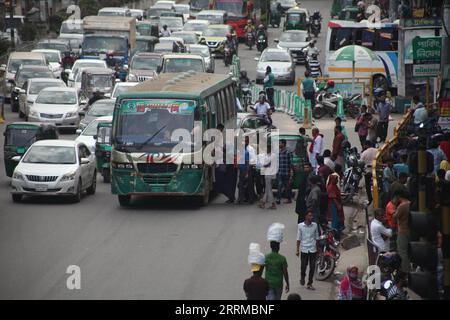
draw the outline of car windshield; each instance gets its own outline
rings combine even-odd
[[[98,62],[82,62],[82,60],[77,60],[76,64],[74,65],[73,72],[76,73],[80,68],[95,67],[101,67],[99,68],[105,67],[104,62],[99,60]]]
[[[121,37],[109,37],[96,36],[92,37],[85,37],[82,46],[83,52],[97,51],[107,53],[105,52],[111,51],[115,53],[127,52],[127,42]]]
[[[57,50],[61,52],[70,51],[68,45],[61,43],[56,43],[44,42],[42,43],[38,43],[36,46],[37,49],[52,49]]]
[[[191,47],[190,50],[190,52],[194,54],[198,54],[204,57],[208,57],[210,56],[210,52],[208,47]]]
[[[41,90],[42,90],[48,87],[64,87],[65,85],[62,81],[48,82],[41,82],[33,81],[30,86],[29,93],[30,94],[39,94]]]
[[[48,90],[50,91],[41,91],[36,100],[36,103],[41,104],[50,104],[69,105],[76,104],[77,100],[76,93],[71,91],[54,91]]]
[[[206,30],[203,35],[205,36],[216,37],[226,37],[226,35],[229,31],[228,28],[210,28]]]
[[[175,7],[175,11],[178,12],[185,14],[189,14],[190,13],[190,9],[189,5],[178,5]]]
[[[25,156],[22,163],[28,163],[51,164],[76,164],[76,155],[74,147],[54,146],[32,146],[29,151]]]
[[[184,72],[189,71],[204,72],[203,65],[202,61],[200,59],[184,58],[166,58],[164,64],[164,72],[167,73],[173,73]]]
[[[296,5],[296,1],[294,0],[278,0],[278,1],[281,5],[288,6],[294,6]]]
[[[20,87],[27,79],[34,78],[53,78],[53,75],[51,71],[47,70],[29,70],[25,71],[19,71],[18,77],[17,79],[17,83]]]
[[[36,139],[36,135],[38,131],[37,127],[32,129],[30,128],[25,128],[21,129],[17,128],[11,128],[6,131],[6,145],[9,145],[19,147],[27,147],[34,143]]]
[[[134,57],[131,64],[131,69],[144,70],[156,70],[157,68],[160,64],[160,58],[156,57],[151,58],[149,57]]]
[[[221,15],[203,14],[199,14],[197,17],[197,19],[206,20],[213,24],[220,24],[224,23],[223,16]]]
[[[280,38],[280,41],[285,42],[307,42],[307,34],[305,33],[300,33],[294,32],[296,33],[287,32],[285,33],[283,33]]]
[[[33,59],[15,59],[10,61],[8,69],[8,72],[12,73],[16,73],[20,66],[23,65],[31,65],[42,66],[44,65],[44,61],[40,59],[39,60]]]
[[[58,52],[43,52],[44,56],[45,55],[47,62],[60,62],[60,56]]]
[[[159,21],[159,27],[162,28],[165,24],[169,29],[172,28],[179,28],[183,27],[183,22],[181,18],[171,18],[161,17]]]
[[[166,8],[150,8],[148,11],[147,16],[150,17],[158,17],[164,12],[173,12],[170,9]]]
[[[116,143],[127,147],[149,152],[153,151],[160,152],[171,152],[173,147],[180,142],[171,140],[172,134],[174,130],[185,129],[192,133],[194,126],[194,115],[195,101],[154,100],[147,100],[141,104],[149,107],[143,112],[119,112],[117,118]],[[123,108],[128,108],[128,101],[123,101]],[[153,105],[160,108],[152,108]]]
[[[207,24],[199,23],[187,23],[186,25],[185,23],[183,30],[188,31],[195,31],[200,32],[204,31],[207,27],[208,26]]]
[[[125,16],[125,12],[123,11],[107,11],[106,10],[98,12],[98,16]]]
[[[261,58],[261,61],[264,62],[291,62],[290,55],[286,52],[271,52],[267,51],[269,52],[265,52]]]
[[[87,114],[87,115],[95,117],[108,116],[112,115],[113,114],[114,106],[114,102],[106,101],[99,100],[92,105]]]
[[[90,85],[97,88],[111,88],[113,84],[112,81],[112,79],[110,75],[93,75],[90,80]]]
[[[136,43],[137,51],[142,52],[149,52],[150,50],[149,41],[145,40],[136,40]]]
[[[97,131],[97,129],[99,121],[98,120],[95,120],[91,121],[84,131],[83,131],[81,135],[86,136],[92,136],[96,135]]]
[[[64,22],[63,22],[61,26],[60,33],[73,34],[83,34],[83,28],[81,23],[78,23],[66,21]]]
[[[197,38],[195,35],[191,34],[173,34],[173,36],[178,37],[183,39],[186,44],[196,44],[198,43]]]
[[[114,88],[114,93],[112,97],[112,98],[116,98],[117,97],[121,94],[126,92],[132,88],[130,87],[134,87],[132,86],[116,86],[115,90]],[[136,84],[138,84],[137,82]]]
[[[299,13],[290,13],[287,18],[289,22],[298,22],[305,21],[306,19],[306,15]]]

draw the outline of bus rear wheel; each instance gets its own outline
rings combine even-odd
[[[118,197],[119,203],[121,207],[128,207],[130,204],[131,200],[131,196],[129,195],[118,195]]]

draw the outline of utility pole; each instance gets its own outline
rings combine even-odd
[[[14,22],[14,16],[15,0],[10,0],[10,25],[11,43],[11,47],[14,51],[15,45],[14,27],[14,25],[13,20]]]

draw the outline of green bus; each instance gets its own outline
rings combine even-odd
[[[118,97],[113,116],[111,170],[111,193],[118,195],[120,206],[129,206],[132,196],[166,197],[171,196],[187,196],[196,197],[203,206],[208,203],[213,184],[212,179],[213,172],[210,165],[205,164],[201,156],[207,143],[191,143],[180,152],[174,152],[173,148],[180,143],[172,141],[171,137],[174,130],[183,129],[191,135],[201,127],[202,132],[221,124],[227,129],[236,129],[236,84],[229,75],[187,72],[180,74],[162,74],[157,78],[138,85]],[[196,159],[195,163],[188,159]]]

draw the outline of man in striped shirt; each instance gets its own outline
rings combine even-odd
[[[318,60],[317,54],[312,54],[312,55],[308,61],[309,70],[312,77],[315,78],[322,76],[322,71],[320,66],[320,62]]]

